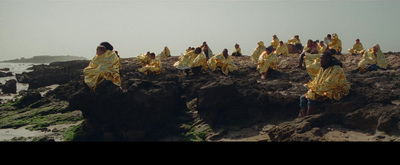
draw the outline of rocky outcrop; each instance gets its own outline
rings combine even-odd
[[[400,72],[400,58],[398,54],[386,54],[389,64],[388,70],[380,70],[373,72],[360,73],[356,70],[356,66],[361,57],[357,56],[345,55],[339,57],[343,63],[346,76],[351,85],[350,93],[340,101],[334,102],[329,101],[318,104],[318,114],[297,118],[299,107],[299,97],[307,91],[302,85],[311,80],[305,70],[296,69],[298,56],[278,57],[279,64],[278,71],[269,71],[267,80],[261,80],[255,64],[251,62],[248,56],[232,57],[239,70],[225,77],[220,71],[194,76],[187,76],[171,66],[179,57],[170,57],[163,61],[163,72],[159,75],[142,75],[137,70],[140,66],[136,58],[122,59],[121,63],[123,67],[120,72],[122,83],[122,90],[108,81],[101,82],[95,92],[91,92],[83,80],[82,69],[87,66],[88,61],[84,61],[54,64],[38,67],[38,73],[25,74],[31,82],[43,85],[47,84],[39,81],[37,76],[43,76],[39,79],[52,79],[53,74],[38,74],[44,73],[48,70],[58,70],[58,74],[68,78],[62,81],[61,85],[52,91],[48,92],[45,97],[54,97],[58,99],[69,101],[69,110],[80,110],[85,120],[82,124],[83,133],[78,140],[121,141],[156,141],[171,137],[176,137],[180,140],[185,140],[185,136],[194,134],[187,131],[193,131],[204,140],[217,140],[222,139],[233,130],[237,130],[241,128],[254,127],[258,134],[271,141],[323,141],[331,126],[366,132],[373,134],[377,131],[383,132],[388,135],[398,136],[400,131],[400,115],[398,107],[400,103]],[[207,131],[199,133],[196,128]]]
[[[15,84],[18,82],[14,79],[10,79],[12,80],[7,80],[5,84],[3,86],[2,84],[2,89],[3,93],[12,93],[16,94],[17,90],[17,85]]]

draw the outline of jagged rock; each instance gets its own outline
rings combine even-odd
[[[5,84],[2,87],[3,94],[4,93],[16,93],[17,91],[17,84],[16,86],[17,81],[14,79],[10,79],[12,80],[7,80]]]

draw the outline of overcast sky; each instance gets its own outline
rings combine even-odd
[[[231,53],[236,42],[240,45],[244,54],[250,55],[259,41],[269,44],[274,34],[281,40],[285,42],[297,33],[304,45],[308,39],[322,39],[329,33],[337,33],[342,42],[344,52],[354,44],[356,39],[360,39],[366,50],[376,43],[380,44],[383,52],[393,51],[400,52],[400,2],[395,0],[354,0],[350,1],[304,0],[293,0],[279,1],[275,0],[241,1],[213,0],[205,1],[161,0],[155,1],[101,0],[42,0],[36,1],[30,0],[0,0],[0,40],[1,50],[0,60],[14,59],[23,57],[27,58],[38,55],[69,55],[82,56],[90,59],[94,57],[96,46],[103,41],[109,41],[123,58],[134,57],[141,53],[150,52],[160,53],[165,45],[169,47],[172,55],[177,56],[184,52],[186,48],[200,46],[205,40],[216,55],[226,47]]]

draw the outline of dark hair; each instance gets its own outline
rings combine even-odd
[[[108,42],[103,42],[99,44],[105,46],[107,50],[113,50],[113,46]]]
[[[269,52],[273,52],[273,46],[271,45],[267,47],[266,46],[266,50],[271,51]]]
[[[155,58],[155,53],[150,53],[150,56],[154,56]]]

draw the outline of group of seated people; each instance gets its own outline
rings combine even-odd
[[[310,40],[300,53],[301,61],[304,57],[305,66],[310,77],[311,81],[304,86],[309,90],[305,94],[300,97],[300,108],[299,117],[309,115],[314,113],[316,103],[327,99],[334,100],[339,100],[349,93],[350,86],[342,69],[343,65],[335,56],[341,52],[341,41],[338,39],[337,34],[333,34],[333,39],[329,39],[329,34],[325,40],[319,42]],[[238,70],[226,48],[219,54],[214,55],[205,41],[202,46],[195,48],[189,47],[186,51],[173,66],[179,70],[183,71],[188,75],[195,75],[211,71],[215,71],[219,68],[223,74],[227,75],[231,72]],[[120,58],[117,51],[113,51],[112,45],[107,42],[102,42],[96,49],[96,55],[84,70],[84,81],[94,93],[98,84],[102,82],[104,79],[109,80],[121,88],[121,83],[119,71],[121,69]],[[268,69],[277,70],[278,66],[277,55],[287,56],[288,53],[285,44],[274,35],[273,39],[270,46],[266,47],[262,41],[258,42],[258,46],[254,50],[251,56],[251,60],[257,64],[257,69],[261,75],[261,79],[267,79]],[[358,65],[360,71],[370,71],[380,69],[386,69],[388,64],[378,44],[367,50],[362,50],[362,46],[358,38],[353,48],[348,51],[355,54],[363,53],[362,58]],[[146,74],[151,73],[160,74],[162,69],[162,65],[159,58],[166,58],[170,56],[170,52],[167,46],[163,52],[156,57],[154,53],[147,52],[138,56],[138,61],[142,67],[138,71]],[[231,56],[241,56],[241,50],[237,43]],[[299,45],[300,41],[296,35],[290,42]],[[328,42],[326,47],[323,42]]]

